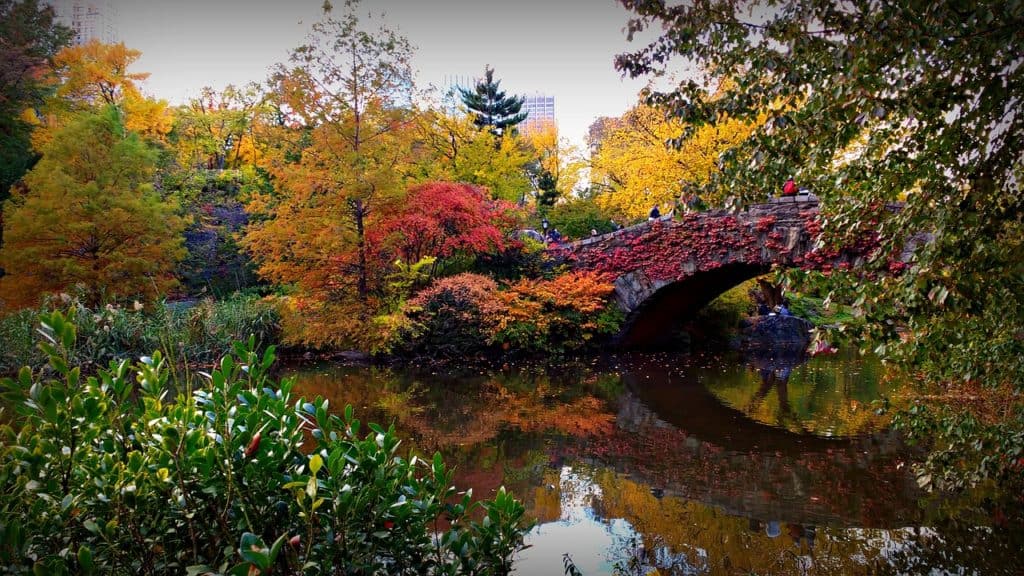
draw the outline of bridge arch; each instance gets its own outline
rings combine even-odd
[[[745,281],[769,273],[770,267],[762,264],[736,262],[726,264],[703,273],[693,275],[660,287],[648,295],[634,308],[627,313],[625,321],[615,341],[618,345],[629,348],[650,346],[663,340],[684,321],[694,317],[698,311],[729,290]],[[630,290],[626,281],[621,283],[626,291]]]

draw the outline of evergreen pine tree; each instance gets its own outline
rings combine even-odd
[[[528,113],[520,111],[524,102],[523,97],[507,96],[505,92],[499,89],[500,81],[495,81],[493,77],[494,70],[487,65],[484,79],[478,82],[473,90],[459,88],[463,104],[473,113],[475,125],[481,129],[487,128],[492,134],[499,136],[505,133],[508,128],[513,127],[526,119]]]
[[[537,203],[545,206],[553,206],[558,198],[559,194],[557,188],[557,181],[552,173],[545,169],[541,173],[537,181],[538,194]]]

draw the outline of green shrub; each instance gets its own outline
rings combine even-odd
[[[572,239],[579,239],[589,237],[592,230],[602,234],[616,230],[612,220],[612,214],[604,211],[595,201],[586,199],[574,199],[556,205],[548,212],[547,217],[552,228],[557,228],[564,237]]]
[[[451,485],[452,475],[437,453],[430,460],[399,456],[396,432],[368,423],[366,431],[347,406],[342,417],[329,414],[327,400],[293,398],[291,380],[272,385],[266,374],[275,358],[273,346],[257,355],[254,337],[234,347],[194,390],[171,390],[167,359],[158,352],[133,365],[119,361],[86,380],[72,363],[77,328],[56,311],[43,317],[43,350],[56,377],[44,380],[25,367],[16,380],[3,380],[4,406],[15,408],[12,423],[0,427],[0,573],[19,574],[338,574],[508,574],[526,529],[523,506],[502,489],[492,501],[473,503],[470,493],[458,495]]]
[[[279,332],[279,317],[274,307],[253,296],[238,295],[222,300],[207,299],[190,306],[171,307],[160,304],[154,311],[109,305],[98,309],[89,308],[74,299],[68,301],[77,329],[77,344],[71,361],[90,373],[114,360],[138,358],[156,349],[168,350],[175,363],[210,363],[229,350],[233,342],[245,340],[249,335],[255,335],[259,343],[266,344],[277,340]],[[40,336],[35,329],[36,318],[55,309],[51,303],[38,310],[24,311],[0,318],[0,374],[14,374],[20,366],[42,367],[48,359],[36,346]]]
[[[45,361],[43,356],[37,347],[37,335],[35,329],[39,312],[34,310],[22,310],[15,313],[0,317],[0,374],[14,374],[19,367],[24,365],[39,366]]]

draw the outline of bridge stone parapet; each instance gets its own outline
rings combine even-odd
[[[819,231],[817,198],[804,196],[779,199],[752,206],[741,212],[720,210],[686,214],[679,218],[667,216],[610,233],[563,245],[555,251],[573,268],[604,273],[614,278],[615,300],[627,317],[619,341],[625,345],[650,343],[666,336],[681,319],[690,316],[723,292],[745,280],[764,274],[774,267],[800,267],[815,268],[856,265],[867,254],[868,242],[858,251],[827,253],[815,252],[815,246]]]

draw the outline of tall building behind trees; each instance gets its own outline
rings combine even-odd
[[[526,95],[523,99],[523,110],[528,114],[520,126],[521,131],[525,133],[535,132],[542,129],[548,125],[552,125],[556,123],[555,114],[555,97],[540,93],[536,93],[531,95]]]
[[[113,44],[120,41],[117,20],[117,10],[113,0],[50,0],[49,4],[53,7],[56,16],[55,22],[73,30],[75,35],[73,40],[75,44],[85,44],[94,39],[106,44]]]

